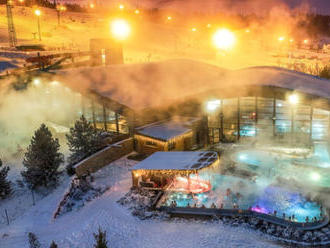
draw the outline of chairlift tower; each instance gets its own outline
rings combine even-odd
[[[12,0],[7,0],[6,8],[7,10],[7,18],[8,26],[9,40],[9,44],[11,47],[15,47],[17,44],[17,40],[16,33],[14,25],[12,12],[13,4]]]

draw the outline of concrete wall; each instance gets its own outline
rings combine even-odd
[[[111,145],[96,153],[80,162],[80,163],[76,164],[75,168],[76,174],[77,176],[81,176],[85,174],[87,174],[88,171],[92,173],[95,172],[103,167],[125,155],[130,154],[133,150],[133,140],[134,139],[131,138],[127,139]]]

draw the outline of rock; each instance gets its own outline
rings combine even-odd
[[[313,236],[312,232],[308,231],[303,235],[302,240],[306,242],[306,241],[310,241],[311,240]]]
[[[300,240],[302,238],[303,232],[304,231],[296,230],[295,230],[292,235],[293,238],[297,240]]]

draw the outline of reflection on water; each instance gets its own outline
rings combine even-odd
[[[284,213],[287,219],[289,217],[299,222],[305,222],[307,216],[310,220],[315,217],[319,220],[321,211],[318,204],[309,201],[298,192],[291,192],[288,190],[278,187],[266,185],[258,181],[254,182],[231,176],[216,174],[211,175],[203,175],[211,180],[212,188],[209,192],[198,194],[190,194],[179,192],[167,192],[163,206],[170,206],[173,201],[175,201],[178,207],[185,207],[189,206],[194,207],[200,207],[204,206],[211,209],[213,203],[218,208],[231,209],[235,208],[244,209],[251,209],[255,211],[270,214],[277,212],[277,216],[282,217]]]

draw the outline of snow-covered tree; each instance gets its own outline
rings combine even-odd
[[[56,183],[59,175],[58,169],[60,164],[64,162],[64,156],[59,151],[60,146],[58,139],[53,138],[51,133],[46,125],[42,124],[41,126],[35,133],[31,140],[31,143],[28,148],[24,158],[23,164],[26,170],[21,172],[22,176],[31,188],[35,188],[39,186],[43,186],[47,187]]]
[[[58,248],[57,244],[53,241],[52,242],[50,246],[50,248]]]
[[[71,153],[68,159],[69,167],[80,161],[85,158],[99,150],[102,146],[102,139],[101,132],[93,127],[86,119],[83,115],[81,118],[75,122],[74,128],[70,128],[70,133],[66,135],[68,145]],[[69,168],[68,171],[69,173]]]
[[[41,246],[38,240],[36,235],[33,233],[29,232],[28,234],[29,244],[29,248],[40,248]]]
[[[106,231],[103,232],[101,229],[100,227],[97,234],[93,233],[95,240],[94,248],[105,248],[109,247],[107,245],[106,235]]]
[[[0,198],[4,199],[5,198],[12,192],[11,188],[11,184],[10,181],[7,180],[7,176],[10,169],[8,166],[6,166],[2,168],[2,161],[0,158]]]

